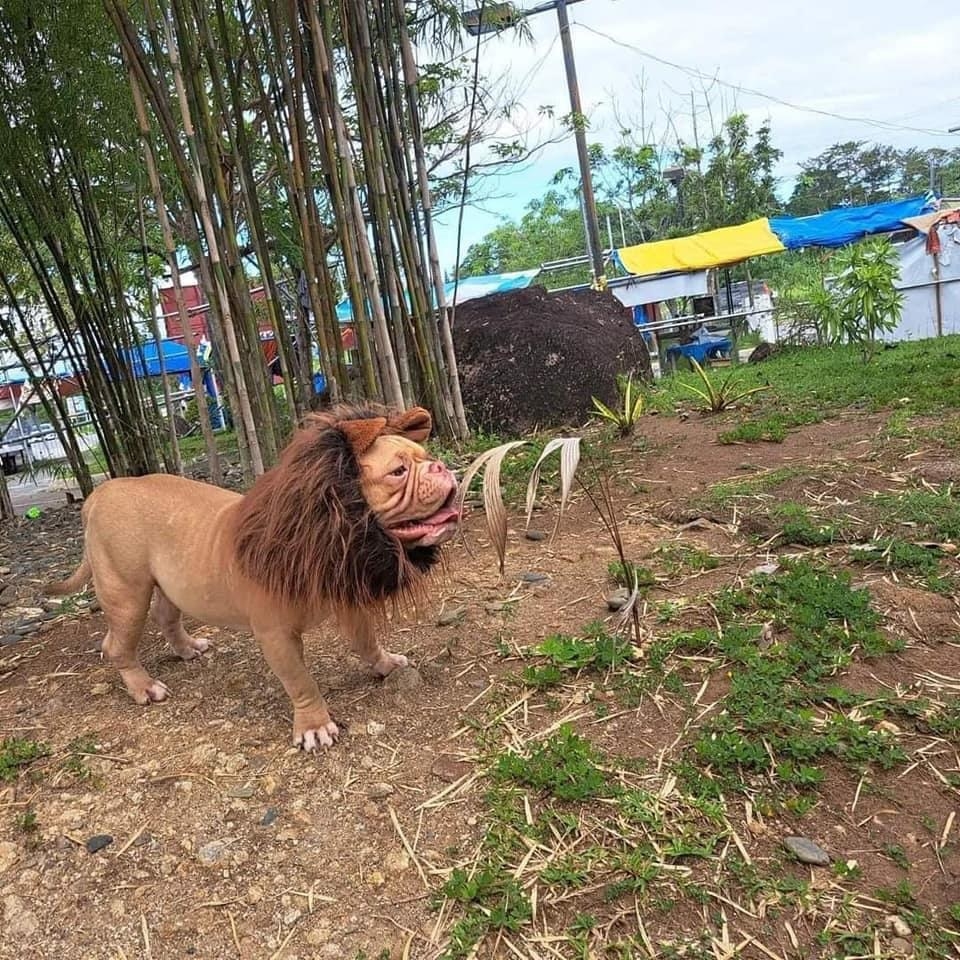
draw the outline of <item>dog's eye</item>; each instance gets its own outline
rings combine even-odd
[[[389,473],[390,476],[399,477],[404,476],[407,472],[407,465],[401,465]]]

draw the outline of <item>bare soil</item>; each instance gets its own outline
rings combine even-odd
[[[506,749],[566,720],[600,748],[643,761],[642,781],[667,799],[677,792],[671,774],[685,744],[726,693],[730,678],[693,659],[682,670],[685,696],[659,689],[627,708],[601,680],[563,688],[552,703],[517,682],[521,655],[552,632],[575,633],[592,620],[608,618],[609,563],[616,556],[590,506],[580,499],[554,542],[525,540],[519,520],[511,531],[506,576],[500,578],[478,514],[469,523],[466,544],[452,545],[428,607],[394,621],[389,646],[408,655],[417,669],[380,681],[347,654],[333,632],[308,637],[308,652],[344,734],[336,748],[314,757],[291,748],[287,699],[247,636],[194,625],[214,642],[209,655],[185,665],[150,630],[142,658],[174,694],[166,703],[138,708],[96,650],[105,622],[88,608],[66,611],[38,633],[0,650],[0,728],[2,735],[44,742],[51,751],[0,785],[0,958],[202,957],[213,958],[438,958],[446,948],[455,911],[434,901],[453,867],[470,864],[489,827],[484,730]],[[634,936],[639,956],[800,957],[862,956],[862,941],[844,940],[837,932],[869,930],[868,956],[931,955],[904,918],[918,909],[946,931],[942,943],[960,944],[948,909],[960,900],[960,823],[956,822],[960,765],[957,740],[905,729],[901,733],[909,764],[860,777],[839,763],[827,766],[812,809],[793,818],[732,799],[725,810],[739,851],[759,874],[809,886],[798,900],[765,888],[746,897],[742,879],[724,873],[724,859],[695,867],[712,892],[705,902],[659,897],[607,904],[599,893],[543,906],[523,936],[491,936],[479,950],[485,957],[601,957],[606,942]],[[868,476],[955,462],[950,451],[927,448],[919,458],[881,442],[883,416],[851,416],[799,429],[782,444],[719,446],[716,420],[644,418],[645,445],[625,442],[614,452],[623,535],[629,556],[656,569],[665,544],[694,547],[720,559],[716,569],[663,574],[645,602],[642,623],[647,638],[715,623],[708,597],[778,553],[729,515],[704,520],[699,498],[714,484],[795,465],[813,476]],[[842,679],[858,692],[925,691],[937,698],[960,692],[960,626],[956,600],[887,572],[849,568],[871,591],[887,631],[907,643],[902,653],[850,665]],[[853,880],[790,861],[781,844],[790,833],[806,836],[855,869]],[[586,952],[579,952],[564,930],[583,912],[600,918]],[[907,911],[883,895],[906,881],[915,899]],[[51,530],[75,552],[66,512]],[[663,624],[659,608],[666,601],[677,605],[676,620]],[[87,851],[92,837],[112,838],[97,853]],[[51,546],[51,571],[69,559]],[[534,525],[550,530],[549,510]]]

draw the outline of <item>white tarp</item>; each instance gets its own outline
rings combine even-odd
[[[669,275],[659,275],[643,277],[631,277],[625,282],[616,282],[609,285],[610,292],[626,307],[650,303],[656,303],[679,298],[706,295],[708,291],[707,270]]]
[[[939,255],[940,280],[939,289],[942,329],[938,331],[937,291],[934,258],[926,252],[926,237],[920,236],[899,246],[900,276],[897,286],[902,292],[904,299],[900,322],[895,329],[884,335],[886,341],[914,340],[935,337],[941,332],[946,335],[960,333],[960,225],[944,225],[939,228],[941,251]]]

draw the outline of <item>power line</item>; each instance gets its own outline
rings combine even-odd
[[[680,71],[688,75],[766,100],[797,111],[810,113],[852,123],[857,123],[891,131],[918,133],[933,136],[948,136],[943,130],[907,126],[868,118],[847,116],[818,108],[788,101],[774,95],[758,90],[722,80],[712,74],[705,73],[696,68],[671,61],[616,38],[577,20],[577,26],[602,38],[617,46],[627,49],[645,58]]]

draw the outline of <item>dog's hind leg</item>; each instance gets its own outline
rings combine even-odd
[[[178,656],[186,661],[192,659],[209,650],[209,643],[206,639],[196,638],[187,633],[182,624],[182,614],[179,608],[174,605],[158,586],[152,612],[153,618],[162,631],[164,637]]]
[[[149,610],[153,584],[147,584],[139,586],[119,583],[107,592],[98,589],[97,593],[108,624],[108,630],[102,648],[104,657],[116,667],[131,697],[139,704],[143,705],[164,700],[170,692],[162,682],[152,678],[139,661],[138,648]]]

